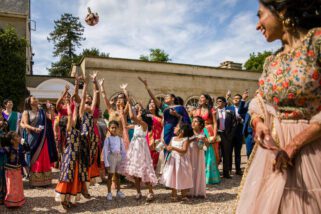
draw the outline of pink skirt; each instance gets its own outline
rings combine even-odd
[[[206,197],[206,183],[205,166],[205,162],[204,151],[199,149],[197,143],[193,142],[190,145],[189,151],[192,168],[193,188],[189,191],[188,195],[193,196],[199,196]]]
[[[164,167],[162,176],[160,180],[160,183],[167,187],[172,188],[178,190],[184,190],[193,188],[192,167],[190,162],[189,153],[184,154],[186,155],[180,155],[174,151],[169,155],[171,155],[167,161]]]
[[[21,168],[14,169],[8,168],[6,168],[6,173],[5,171],[6,177],[6,181],[7,191],[4,203],[6,207],[19,207],[23,205],[24,205],[25,201],[23,186],[23,184],[21,172]]]

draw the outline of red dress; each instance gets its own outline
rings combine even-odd
[[[151,145],[155,140],[157,140],[161,139],[161,135],[163,127],[162,128],[161,118],[154,116],[153,117],[153,125],[152,129],[148,134],[146,137],[149,147],[151,156],[152,158],[154,170],[156,170],[157,165],[159,157],[159,152],[156,151],[155,148],[152,148]]]

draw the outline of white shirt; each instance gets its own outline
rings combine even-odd
[[[220,123],[219,121],[219,127],[218,127],[220,131],[224,131],[225,129],[225,123],[226,113],[226,109],[225,108],[221,109],[217,109],[218,111],[218,115]]]
[[[123,159],[124,158],[126,157],[126,152],[122,138],[118,136],[109,136],[109,137],[105,139],[104,143],[103,152],[104,158],[103,156],[105,167],[109,167],[108,156],[111,154],[120,153]]]

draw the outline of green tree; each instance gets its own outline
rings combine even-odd
[[[72,64],[77,57],[76,52],[76,48],[81,46],[81,41],[86,40],[83,36],[84,28],[80,21],[79,22],[79,17],[75,17],[68,13],[66,13],[61,15],[60,19],[54,21],[55,25],[54,29],[49,35],[47,39],[49,42],[53,42],[54,46],[53,56],[60,58],[58,62],[51,64],[51,68],[48,68],[50,75],[60,76],[64,76],[68,75]]]
[[[266,57],[270,56],[273,53],[270,51],[264,51],[263,53],[259,52],[256,54],[254,53],[250,54],[250,58],[245,62],[244,66],[246,70],[255,71],[262,71],[263,69],[263,67]]]
[[[95,48],[90,48],[92,49],[83,49],[82,53],[79,54],[74,61],[77,63],[81,63],[80,62],[83,57],[109,57],[109,53],[100,52],[99,50]]]
[[[0,101],[3,101],[3,99],[12,99],[15,105],[14,104],[15,111],[19,105],[22,106],[24,98],[29,94],[26,88],[26,81],[25,77],[26,71],[26,53],[27,41],[23,38],[19,38],[14,28],[9,26],[8,28],[0,30],[0,93]]]
[[[158,49],[150,49],[150,51],[149,55],[141,55],[139,59],[143,61],[161,62],[168,62],[172,60],[170,59],[168,54],[163,50],[156,48]]]

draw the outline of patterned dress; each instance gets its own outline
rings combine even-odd
[[[88,165],[89,167],[88,171],[89,175],[89,179],[94,178],[99,176],[99,172],[97,164],[97,158],[98,150],[99,136],[96,135],[94,129],[94,119],[93,114],[86,112],[83,117],[82,119],[82,123],[81,134],[89,147],[89,163]]]
[[[80,133],[77,129],[73,128],[67,137],[67,143],[62,158],[60,174],[59,178],[59,182],[56,187],[56,201],[60,201],[69,200],[73,203],[80,200],[80,194],[82,190],[82,185],[86,185],[83,183],[90,180],[88,175],[87,168],[89,161],[89,149],[86,141],[82,140]]]
[[[260,116],[264,118],[264,123],[270,128],[273,139],[271,143],[283,148],[290,143],[297,136],[302,134],[313,123],[321,124],[321,28],[316,28],[310,30],[302,42],[301,46],[285,54],[279,54],[273,55],[267,59],[264,68],[263,73],[259,81],[259,96],[253,99],[249,108],[249,112],[252,117]],[[321,138],[319,137],[301,148],[293,161],[293,167],[289,167],[284,174],[273,172],[272,167],[273,160],[275,159],[275,152],[263,149],[260,147],[256,146],[250,159],[250,164],[245,172],[244,179],[241,184],[242,190],[236,213],[321,213]]]

